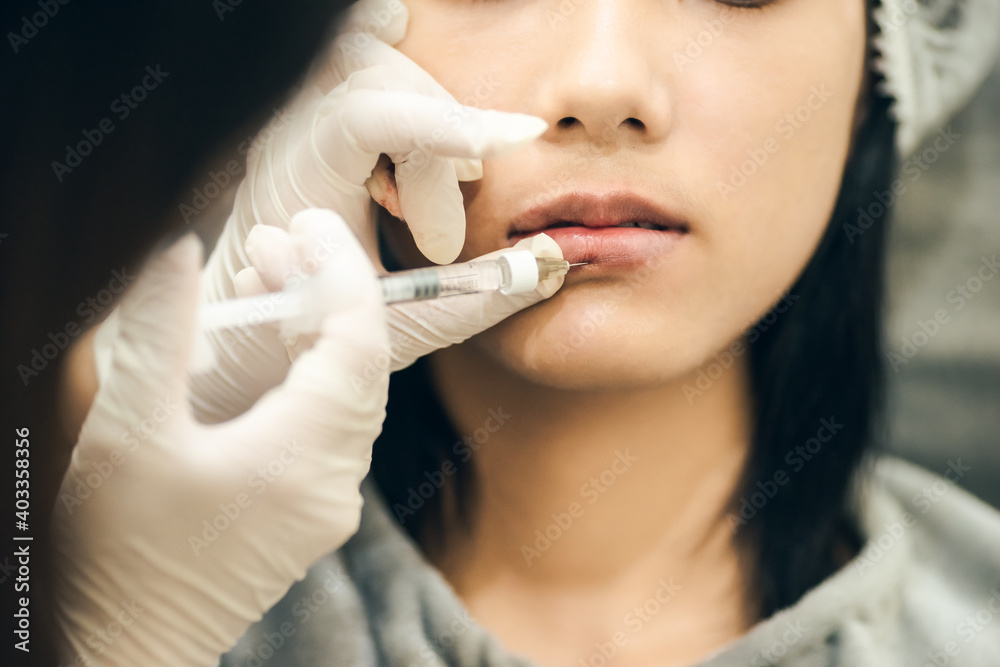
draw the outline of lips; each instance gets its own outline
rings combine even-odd
[[[573,269],[592,271],[602,266],[641,264],[670,251],[691,230],[685,220],[632,193],[624,192],[601,194],[579,192],[565,195],[547,204],[532,208],[512,220],[507,241],[511,246],[522,239],[543,232],[552,237],[561,248],[565,259],[572,263],[585,262],[589,265]]]

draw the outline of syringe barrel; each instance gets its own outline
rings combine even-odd
[[[431,299],[448,296],[496,290],[501,287],[501,272],[497,260],[485,260],[457,264],[396,272],[380,278],[385,303]]]
[[[570,267],[566,261],[549,258],[536,258],[529,250],[519,250],[503,254],[493,259],[476,260],[464,263],[403,271],[380,277],[385,303],[419,300],[490,291],[499,291],[504,294],[514,294],[526,292],[535,288],[539,281],[554,275],[563,275]]]
[[[385,303],[392,303],[405,301],[431,299],[439,297],[441,284],[437,275],[431,270],[414,270],[406,272],[408,275],[395,274],[381,277],[380,282]]]

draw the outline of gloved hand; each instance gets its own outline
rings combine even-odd
[[[285,229],[293,213],[314,206],[335,210],[345,218],[380,271],[375,223],[377,210],[365,185],[382,153],[393,158],[400,210],[422,253],[437,263],[453,262],[464,244],[465,216],[458,181],[481,178],[481,159],[508,153],[540,135],[548,127],[541,118],[461,106],[421,68],[380,39],[350,28],[388,19],[379,35],[401,40],[408,15],[399,0],[367,0],[357,4],[347,26],[289,108],[290,124],[271,133],[271,138],[248,158],[247,176],[239,188],[232,213],[205,270],[204,300],[215,301],[235,298],[237,274],[250,266],[253,258],[263,263],[273,241],[263,224]],[[211,341],[217,359],[212,370],[192,378],[191,402],[199,419],[211,423],[238,415],[286,374],[291,353],[273,329],[262,327],[250,333],[245,330],[213,332]],[[394,338],[383,356],[383,365],[399,370],[434,349],[464,340],[557,289],[561,279],[528,298],[513,299],[495,295],[391,308],[389,319]],[[279,289],[290,276],[265,270],[260,276],[264,285],[254,283],[240,293]],[[544,252],[562,257],[554,242]]]
[[[358,488],[369,467],[372,444],[380,430],[387,398],[388,373],[384,371],[360,387],[349,380],[388,344],[384,310],[375,271],[349,227],[329,211],[310,211],[295,225],[322,230],[334,248],[331,268],[350,280],[337,296],[342,309],[326,318],[317,344],[294,363],[284,384],[264,396],[249,412],[228,423],[210,426],[195,422],[185,399],[186,369],[196,320],[200,246],[190,235],[150,262],[122,301],[110,367],[83,427],[55,507],[53,530],[57,633],[65,664],[144,666],[211,665],[324,554],[340,546],[358,527],[362,499]]]
[[[354,378],[354,382],[366,382],[369,373],[377,377],[384,370],[398,370],[426,353],[463,341],[510,314],[550,296],[558,290],[564,280],[561,276],[542,281],[533,292],[507,295],[498,292],[447,297],[439,300],[396,304],[385,309],[389,330],[389,345],[366,366],[365,373]],[[331,245],[321,225],[296,222],[288,231],[268,225],[257,225],[248,235],[247,254],[254,264],[238,273],[235,280],[236,297],[243,298],[298,287],[309,275],[320,269],[326,269],[326,249]],[[291,360],[312,346],[317,337],[294,330],[282,323],[242,329],[240,333],[248,337],[281,331]],[[547,235],[539,234],[520,241],[512,248],[489,253],[476,259],[488,259],[513,250],[529,250],[537,257],[562,257],[560,247]],[[315,314],[311,313],[309,319],[315,319]]]

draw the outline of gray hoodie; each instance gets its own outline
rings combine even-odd
[[[969,467],[958,460],[949,461],[938,476],[895,458],[884,457],[875,465],[859,497],[860,513],[853,518],[865,546],[849,564],[802,597],[796,604],[757,624],[747,633],[698,662],[696,667],[762,666],[767,665],[877,667],[1000,667],[1000,513],[954,485]],[[360,529],[340,550],[320,560],[221,660],[222,667],[390,666],[395,667],[528,667],[536,663],[512,653],[470,616],[451,588],[398,525],[370,479],[362,487],[365,502]],[[589,664],[598,667],[616,650],[613,643],[597,638]],[[671,582],[666,581],[658,599],[669,605]],[[627,641],[628,625],[620,639]]]

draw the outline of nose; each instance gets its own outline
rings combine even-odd
[[[547,47],[552,65],[541,94],[538,114],[547,120],[551,127],[546,138],[553,141],[585,140],[604,147],[661,141],[668,135],[671,115],[665,64],[656,57],[655,36],[649,32],[647,12],[620,0],[591,0],[576,4],[574,13],[553,27],[555,34]]]

